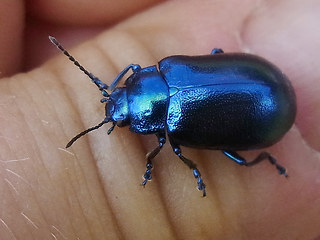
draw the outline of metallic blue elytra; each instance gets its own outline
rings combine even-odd
[[[185,56],[175,56],[166,58],[160,61],[159,69],[170,90],[166,122],[168,137],[183,146],[233,150],[247,150],[267,147],[278,141],[290,128],[294,121],[296,112],[295,95],[292,87],[287,79],[278,68],[261,58],[253,55],[240,53],[235,54],[219,54],[193,57]]]
[[[214,49],[210,55],[198,56],[171,56],[161,60],[158,67],[154,66],[143,68],[135,64],[129,65],[121,72],[110,86],[106,85],[80,65],[53,37],[49,37],[51,41],[93,81],[102,92],[104,97],[100,102],[106,102],[106,115],[104,120],[96,126],[88,129],[74,137],[67,145],[68,148],[79,138],[89,132],[96,129],[109,122],[113,122],[108,134],[116,127],[130,126],[130,131],[141,134],[155,134],[158,139],[158,146],[148,154],[143,186],[152,179],[153,159],[160,151],[166,141],[167,136],[174,152],[193,172],[194,176],[197,180],[197,188],[203,191],[203,196],[206,196],[205,185],[195,163],[181,154],[180,146],[221,150],[228,157],[240,165],[251,166],[265,160],[276,166],[280,174],[287,176],[285,168],[276,163],[276,159],[266,152],[262,152],[253,160],[248,162],[235,151],[242,150],[248,150],[264,148],[273,145],[281,139],[294,123],[296,112],[296,100],[294,90],[286,76],[274,65],[262,58],[254,55],[239,53],[225,53],[220,49]],[[127,79],[123,87],[116,87],[130,69],[134,72]]]

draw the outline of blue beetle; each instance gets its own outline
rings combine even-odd
[[[203,196],[206,196],[205,185],[195,163],[181,154],[180,146],[221,150],[228,157],[240,165],[251,166],[264,160],[268,160],[275,165],[279,173],[287,177],[286,169],[277,163],[275,158],[266,152],[262,152],[253,160],[248,162],[235,151],[248,150],[264,148],[273,145],[281,139],[294,123],[296,112],[296,98],[293,88],[285,75],[274,65],[262,58],[257,56],[243,53],[225,53],[220,49],[214,49],[210,55],[198,56],[171,56],[163,59],[159,62],[159,66],[151,66],[143,68],[135,64],[130,64],[119,74],[110,86],[106,85],[80,65],[52,36],[48,38],[97,85],[104,97],[100,102],[106,102],[105,109],[105,119],[99,124],[80,133],[69,142],[66,147],[70,147],[77,139],[89,132],[99,128],[106,123],[112,122],[112,126],[108,131],[109,135],[115,126],[119,127],[130,126],[130,131],[141,134],[155,134],[158,139],[158,146],[148,154],[143,186],[152,178],[153,158],[158,154],[165,143],[167,134],[174,153],[193,171],[194,176],[197,180],[197,188],[203,191]],[[116,87],[130,69],[134,72],[127,79],[123,87]]]

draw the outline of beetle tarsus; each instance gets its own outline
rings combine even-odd
[[[203,196],[204,198],[206,196],[206,192],[205,187],[206,187],[202,180],[201,175],[198,169],[196,168],[193,169],[193,174],[196,179],[197,179],[198,187],[197,186],[198,190],[202,191],[201,190],[203,191]]]
[[[264,160],[269,160],[269,162],[273,165],[275,165],[280,175],[285,175],[283,176],[288,177],[288,173],[287,175],[286,170],[284,167],[277,163],[276,159],[273,157],[267,152],[262,152],[253,160],[249,162],[246,161],[245,158],[244,158],[237,153],[233,151],[230,151],[224,150],[223,153],[232,160],[241,165],[250,166],[252,166],[257,164]]]
[[[270,163],[276,166],[277,169],[280,175],[284,175],[285,177],[289,177],[287,173],[286,174],[286,169],[282,166],[278,164],[275,158],[273,157],[268,153],[264,152],[266,155],[267,153],[267,157]]]
[[[143,176],[144,180],[141,185],[143,186],[147,185],[145,184],[152,179],[152,171],[153,165],[151,161],[148,161],[146,165],[146,169],[147,168],[144,175]]]
[[[203,193],[203,197],[207,196],[206,195],[205,185],[202,180],[200,172],[197,168],[195,163],[191,160],[187,158],[182,155],[180,147],[171,142],[171,145],[175,154],[191,169],[192,169],[194,177],[197,179],[197,184],[198,184],[197,188],[201,191],[202,189]]]
[[[166,137],[164,132],[160,132],[162,133],[157,133],[156,135],[158,139],[158,146],[152,151],[147,154],[147,159],[146,168],[147,168],[144,175],[143,174],[144,181],[142,182],[142,186],[145,186],[148,181],[152,179],[152,170],[153,166],[152,159],[159,153],[161,149],[164,145],[166,141]]]
[[[143,184],[141,184],[144,188],[145,186],[148,181],[146,178],[142,183]]]

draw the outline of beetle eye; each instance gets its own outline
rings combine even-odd
[[[126,126],[130,124],[130,122],[128,118],[127,116],[126,118],[126,116],[122,114],[121,116],[120,114],[120,119],[118,119],[116,120],[116,124],[118,127],[122,127]]]
[[[107,102],[106,106],[105,107],[106,112],[106,116],[111,117],[113,114],[115,110],[115,106],[112,100],[110,98]]]

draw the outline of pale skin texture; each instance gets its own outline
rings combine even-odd
[[[240,1],[178,1],[164,2],[146,11],[146,4],[130,6],[125,2],[117,1],[118,6],[108,6],[99,0],[86,2],[72,1],[34,1],[2,0],[0,4],[0,69],[2,76],[12,76],[0,80],[0,190],[1,194],[0,215],[0,239],[300,239],[313,240],[320,236],[320,107],[320,39],[319,22],[320,2],[308,0],[258,1],[248,0]],[[116,128],[110,136],[106,134],[107,126],[80,139],[67,152],[64,146],[75,134],[101,121],[104,116],[104,105],[99,102],[101,95],[89,79],[50,44],[47,37],[50,33],[65,45],[87,41],[83,44],[69,50],[84,66],[107,83],[111,83],[119,71],[131,63],[138,63],[143,67],[155,64],[164,57],[175,54],[197,55],[210,53],[212,48],[219,47],[228,52],[249,52],[263,56],[279,66],[291,80],[297,93],[298,113],[294,126],[278,144],[267,149],[288,170],[289,178],[278,175],[275,168],[266,162],[250,168],[239,166],[217,151],[190,149],[182,148],[183,153],[197,163],[207,187],[207,198],[202,198],[191,172],[172,152],[168,143],[156,158],[152,181],[144,189],[140,185],[145,167],[145,154],[156,146],[155,136],[142,136],[129,132],[127,128]],[[36,66],[54,53],[61,55],[30,72],[13,76],[21,71]],[[258,154],[261,150],[242,153],[249,161]],[[24,15],[33,16],[32,20],[24,22]],[[133,12],[141,11],[133,17]]]

